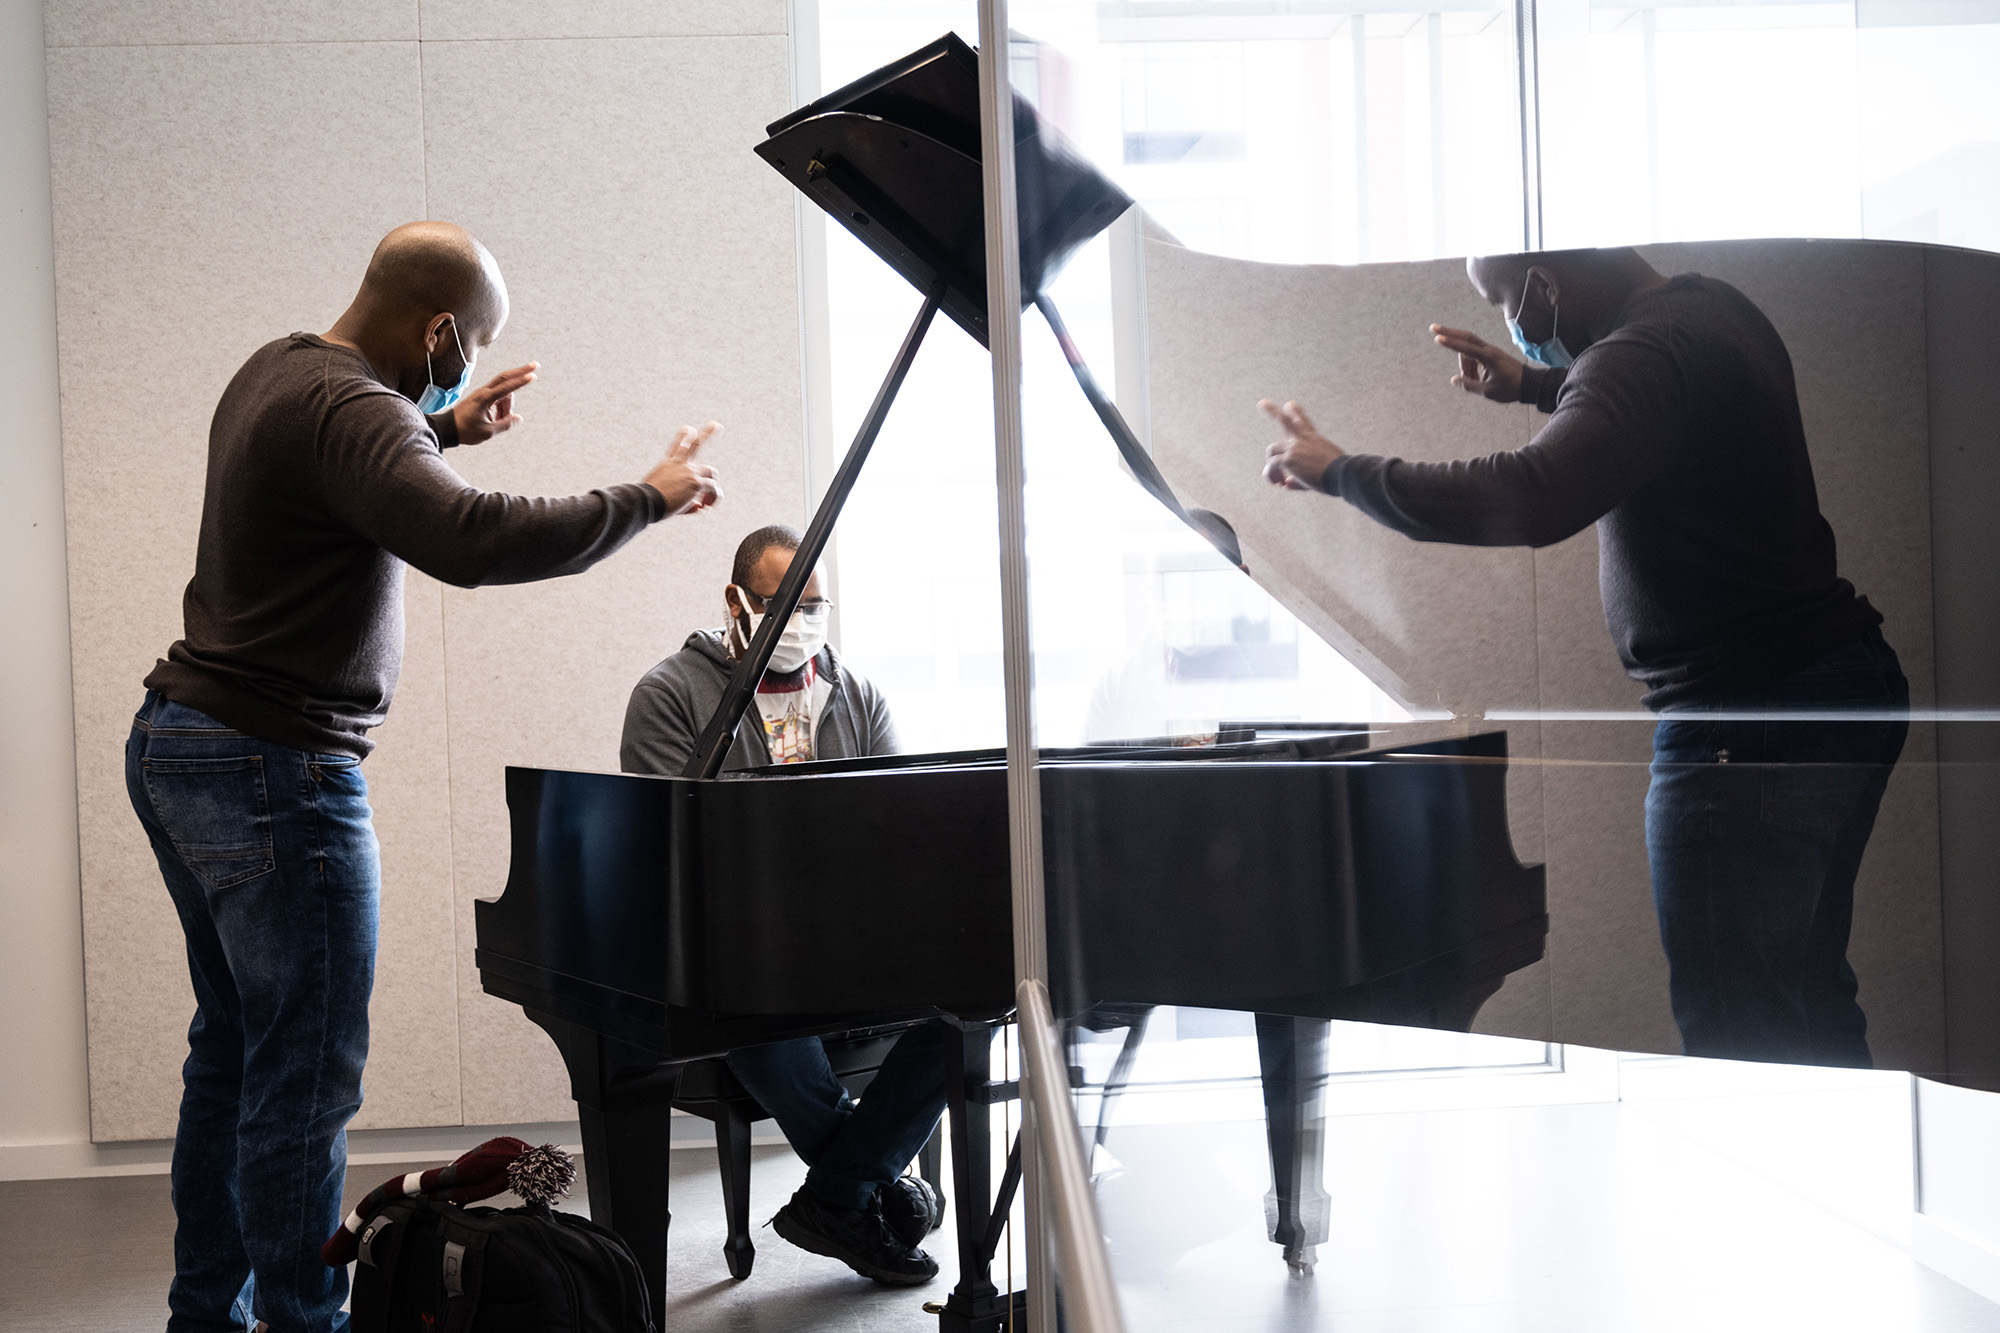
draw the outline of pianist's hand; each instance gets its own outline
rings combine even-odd
[[[1459,373],[1451,378],[1451,383],[1469,393],[1476,394],[1498,403],[1520,402],[1524,363],[1509,353],[1468,331],[1432,323],[1430,330],[1438,344],[1457,354]]]
[[[524,419],[513,411],[513,394],[535,380],[538,363],[532,362],[503,372],[483,386],[471,390],[452,408],[459,445],[478,445],[507,430]]]
[[[1302,408],[1295,402],[1288,401],[1281,407],[1269,400],[1260,400],[1259,408],[1285,429],[1286,437],[1268,447],[1264,478],[1272,484],[1295,490],[1316,491],[1321,490],[1321,480],[1329,464],[1345,452],[1320,434]]]
[[[677,434],[665,457],[643,480],[664,497],[670,516],[706,509],[721,499],[721,493],[712,467],[696,461],[696,452],[722,426],[712,421],[703,427],[683,426]]]

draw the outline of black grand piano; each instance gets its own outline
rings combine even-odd
[[[783,1037],[874,1029],[943,1016],[963,1034],[948,1055],[959,1282],[940,1314],[941,1329],[994,1333],[1019,1306],[988,1274],[1018,1172],[1018,1147],[995,1189],[988,1108],[1017,1090],[993,1074],[991,1039],[1014,1005],[1005,753],[990,751],[835,760],[719,775],[723,754],[925,331],[939,310],[985,341],[976,57],[950,36],[775,123],[759,152],[925,292],[924,307],[683,778],[508,769],[512,869],[502,897],[476,904],[477,966],[486,992],[520,1005],[559,1045],[580,1111],[592,1213],[634,1244],[659,1306],[665,1277],[670,1104],[685,1061]],[[1325,1068],[1326,1019],[1349,1019],[1463,1029],[1509,973],[1541,957],[1547,925],[1543,872],[1515,860],[1505,811],[1506,737],[1413,728],[1231,726],[1207,744],[1043,750],[1039,754],[1052,1000],[1059,1020],[1077,1023],[1162,1004],[1256,1013],[1273,1165],[1273,1238],[1301,1269],[1326,1232],[1314,1092]],[[1184,510],[1073,350],[1043,289],[1064,258],[1130,203],[1017,101],[1023,287],[1056,329],[1084,391],[1142,486],[1208,536],[1227,529],[1210,515]],[[773,827],[814,829],[809,853],[756,835]]]

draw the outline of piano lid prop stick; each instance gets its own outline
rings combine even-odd
[[[758,630],[732,674],[716,710],[701,733],[681,776],[689,778],[715,778],[722,768],[740,720],[748,708],[783,630],[793,613],[829,539],[833,527],[942,302],[948,284],[943,274],[936,275],[897,355],[826,494],[808,526],[789,569],[768,604]]]
[[[1208,541],[1239,569],[1244,568],[1232,525],[1210,510],[1184,508],[1144,446],[1140,443],[1124,416],[1093,376],[1049,295],[1037,294],[1034,303],[1053,332],[1084,395],[1111,436],[1119,454],[1143,489]]]

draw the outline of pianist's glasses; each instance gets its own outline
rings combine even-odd
[[[801,600],[795,611],[808,622],[824,621],[835,604],[827,598]],[[748,609],[759,615],[764,614],[771,600],[747,588],[742,590],[754,604]]]

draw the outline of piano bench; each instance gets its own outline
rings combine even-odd
[[[705,1057],[680,1063],[671,1107],[709,1120],[714,1124],[727,1227],[724,1255],[732,1279],[744,1280],[751,1274],[755,1252],[750,1236],[751,1125],[771,1116],[736,1079],[722,1057]],[[832,1070],[853,1097],[861,1095],[902,1032],[875,1030],[866,1033],[822,1038]],[[919,1174],[941,1195],[941,1130],[934,1130],[918,1157]]]

